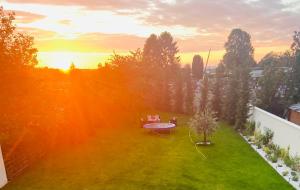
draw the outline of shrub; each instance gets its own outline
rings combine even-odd
[[[254,144],[260,147],[261,147],[262,143],[263,136],[260,132],[259,130],[258,130],[254,132]]]
[[[300,178],[296,175],[292,177],[293,182],[294,181],[298,181],[299,179]]]
[[[282,172],[283,177],[284,176],[287,176],[289,172],[287,171],[286,171]]]
[[[272,163],[276,163],[278,160],[278,156],[275,154],[270,154],[268,157],[268,158]]]
[[[263,145],[266,145],[270,143],[274,135],[274,132],[267,128],[266,130],[265,128],[265,132],[263,136],[262,137],[262,141]]]
[[[299,171],[300,169],[300,157],[296,156],[292,157],[291,159],[292,163],[291,161],[291,166],[290,166],[293,171]]]
[[[263,148],[263,150],[267,155],[271,154],[271,149],[270,151],[269,146],[268,148],[267,146]]]
[[[279,152],[279,156],[280,158],[285,159],[285,157],[289,155],[289,146],[287,149],[283,148],[280,148]]]
[[[283,160],[286,166],[291,167],[292,163],[292,160],[290,156],[288,155],[286,155]]]
[[[291,175],[294,176],[298,175],[297,174],[295,171],[291,171]]]
[[[244,135],[249,136],[253,136],[254,134],[255,129],[256,125],[255,121],[249,121],[246,123],[245,130],[243,132]]]
[[[261,149],[262,147],[262,146],[259,142],[257,145],[257,149]]]

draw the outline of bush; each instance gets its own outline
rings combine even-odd
[[[286,171],[282,172],[283,177],[284,176],[287,176],[289,172],[287,171]]]
[[[284,162],[286,166],[291,167],[292,165],[292,160],[290,156],[288,155],[286,155],[283,159]]]
[[[270,147],[265,146],[263,149],[264,152],[268,155],[272,153],[270,149],[268,148]]]
[[[287,149],[281,148],[280,147],[279,153],[279,157],[283,159],[284,160],[287,155],[288,157],[289,153],[289,146]]]
[[[295,171],[291,171],[291,175],[294,176],[298,175],[297,174]]]
[[[267,158],[273,163],[276,163],[278,160],[278,156],[277,155],[273,153],[274,154],[270,154]]]
[[[249,136],[253,136],[254,134],[255,129],[256,125],[255,121],[249,121],[246,123],[245,130],[243,132],[244,135]]]
[[[292,177],[293,182],[294,181],[298,181],[299,179],[300,178],[296,175]]]
[[[291,169],[294,171],[300,171],[300,157],[296,156],[295,156],[291,158],[292,162],[291,163]]]
[[[264,135],[263,134],[261,141],[262,139],[262,144],[264,145],[268,145],[271,141],[274,135],[274,132],[269,129],[266,129]]]
[[[254,132],[254,144],[259,147],[261,148],[263,136],[260,132],[259,130],[258,130]]]

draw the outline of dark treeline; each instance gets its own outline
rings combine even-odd
[[[0,12],[0,93],[0,143],[3,147],[6,163],[13,162],[14,167],[8,169],[9,178],[15,175],[20,165],[24,165],[24,159],[27,165],[56,148],[83,142],[96,132],[98,128],[105,130],[118,126],[129,120],[138,120],[140,114],[146,110],[152,110],[191,114],[209,109],[213,111],[218,118],[223,119],[234,125],[236,129],[243,129],[248,116],[249,102],[256,103],[266,109],[277,98],[284,102],[285,107],[294,102],[299,102],[300,74],[299,33],[295,33],[291,53],[280,57],[269,54],[257,65],[253,59],[254,49],[251,43],[251,38],[248,33],[239,29],[232,30],[224,47],[226,52],[215,73],[204,71],[205,66],[202,57],[195,55],[192,66],[188,65],[183,66],[178,55],[179,49],[176,42],[170,33],[164,32],[159,35],[153,34],[146,39],[144,46],[125,56],[115,54],[104,64],[99,64],[99,68],[95,70],[81,70],[72,65],[69,73],[64,73],[58,70],[43,68],[35,68],[37,61],[37,50],[33,45],[33,37],[17,32],[13,24],[14,14],[4,12],[1,7]],[[251,80],[250,72],[254,65],[264,67],[264,75],[258,82]],[[272,65],[281,65],[282,61],[290,68],[286,74],[279,71]],[[286,96],[278,96],[277,90],[284,86]],[[258,90],[252,90],[259,84]],[[270,81],[271,77],[278,77]],[[284,80],[280,79],[284,75]],[[275,71],[276,75],[272,75]]]

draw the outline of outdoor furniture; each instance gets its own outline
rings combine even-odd
[[[177,121],[176,117],[174,117],[168,122],[171,123],[175,124],[176,127],[177,125]]]
[[[172,129],[174,129],[176,127],[175,124],[171,123],[148,123],[150,124],[146,124],[142,127],[144,128],[151,131],[152,132],[168,132],[170,133]]]
[[[150,115],[147,115],[147,123],[159,123],[160,122],[160,118],[159,115],[152,115],[154,116]]]

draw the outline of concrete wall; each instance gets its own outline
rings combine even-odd
[[[273,142],[283,148],[288,148],[286,147],[290,146],[290,152],[292,155],[296,155],[296,154],[300,156],[300,126],[288,121],[281,118],[268,112],[256,107],[251,108],[251,113],[250,120],[254,120],[259,128],[260,128],[262,132],[267,128],[268,128],[274,132]]]
[[[1,145],[0,147],[0,188],[4,186],[7,182],[7,179],[6,172],[4,164],[3,157],[1,149]]]

